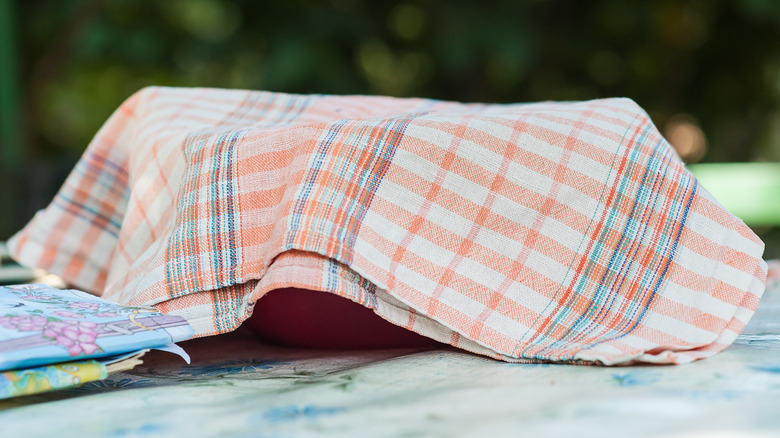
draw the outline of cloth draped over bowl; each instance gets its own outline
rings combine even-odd
[[[8,242],[11,252],[21,263],[50,270],[80,288],[126,305],[148,305],[188,319],[199,336],[230,332],[251,315],[253,304],[271,289],[296,287],[336,294],[370,308],[388,321],[454,346],[507,361],[552,361],[605,364],[684,363],[714,355],[731,344],[755,311],[764,288],[766,272],[762,241],[700,186],[642,109],[629,98],[524,104],[468,104],[422,99],[358,96],[298,95],[260,91],[151,87],[133,94],[104,124],[50,205]]]

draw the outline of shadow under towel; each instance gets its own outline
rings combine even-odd
[[[256,91],[151,87],[143,89],[124,102],[100,130],[51,204],[8,243],[14,257],[24,264],[47,269],[79,287],[126,305],[153,305],[167,313],[187,317],[199,336],[230,332],[247,319],[256,300],[277,287],[299,287],[337,294],[370,308],[389,321],[454,346],[507,361],[563,361],[614,364],[642,362],[685,363],[712,355],[729,346],[751,317],[764,290],[763,243],[698,184],[640,107],[627,98],[581,102],[492,105],[362,96],[294,95]]]

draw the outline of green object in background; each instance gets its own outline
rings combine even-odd
[[[15,17],[14,0],[0,0],[0,169],[11,169],[18,165],[20,160],[19,142],[21,137],[19,123],[19,107],[18,57],[16,51],[16,38],[14,22]]]
[[[751,226],[765,226],[780,225],[780,163],[711,163],[691,165],[687,167],[695,175],[704,188],[712,194],[725,208]]]

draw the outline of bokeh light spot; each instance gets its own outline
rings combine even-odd
[[[697,123],[690,115],[684,114],[678,114],[671,117],[665,126],[664,133],[667,140],[677,152],[683,160],[689,163],[696,162],[702,158],[707,149],[707,141],[704,133]]]
[[[406,40],[415,40],[419,38],[424,30],[425,22],[425,17],[423,11],[417,5],[409,4],[400,4],[393,8],[389,16],[389,27],[396,35]]]

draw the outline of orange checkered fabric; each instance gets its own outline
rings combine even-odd
[[[368,307],[389,321],[454,346],[507,361],[554,361],[617,364],[641,362],[683,363],[713,355],[730,345],[754,312],[764,288],[767,264],[762,260],[763,244],[742,222],[723,209],[690,174],[641,108],[627,98],[583,102],[492,105],[362,96],[292,95],[251,90],[145,88],[127,100],[103,126],[51,204],[8,243],[19,262],[53,271],[79,287],[124,304],[153,306],[188,319],[201,337],[231,331],[251,315],[253,304],[271,289],[297,287],[333,293]]]

